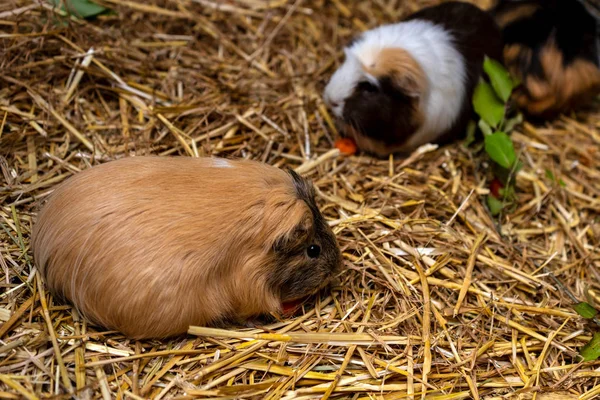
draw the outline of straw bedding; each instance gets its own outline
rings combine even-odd
[[[589,341],[597,325],[578,316],[571,307],[575,300],[595,303],[598,298],[600,215],[600,142],[598,105],[544,124],[523,123],[512,135],[525,168],[517,175],[518,205],[493,219],[485,206],[489,175],[485,156],[457,144],[441,148],[425,148],[406,159],[378,160],[364,156],[344,156],[332,147],[337,134],[319,93],[341,57],[341,45],[359,30],[394,20],[431,2],[423,1],[217,0],[103,0],[116,13],[86,22],[57,15],[45,1],[11,0],[0,3],[0,267],[0,398],[71,398],[70,392],[82,398],[157,398],[546,399],[592,399],[600,394],[598,362],[578,362],[578,349]],[[192,327],[190,335],[167,341],[136,342],[87,324],[68,306],[53,300],[39,283],[28,244],[37,203],[58,183],[81,170],[110,159],[141,154],[246,157],[297,169],[316,182],[320,205],[339,238],[347,268],[332,287],[304,305],[301,311],[268,326],[214,331]]]

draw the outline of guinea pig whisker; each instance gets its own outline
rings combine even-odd
[[[346,124],[351,126],[354,129],[359,129],[359,126],[358,121],[356,121],[353,117],[349,116],[345,118],[345,120]]]
[[[362,127],[360,122],[354,118],[350,117],[349,119],[350,123],[350,125],[354,130],[356,132],[361,133],[365,132]]]

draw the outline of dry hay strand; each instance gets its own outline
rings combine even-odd
[[[427,147],[407,159],[378,160],[359,155],[346,157],[331,149],[336,129],[319,93],[341,57],[341,45],[360,30],[397,19],[431,2],[425,1],[236,1],[196,0],[102,1],[117,12],[87,22],[59,15],[45,1],[11,0],[0,3],[0,241],[0,265],[3,275],[0,297],[0,398],[70,398],[69,391],[83,398],[210,398],[495,399],[593,399],[600,393],[598,362],[578,362],[577,353],[596,329],[571,310],[573,300],[549,275],[555,276],[576,299],[597,303],[598,293],[599,242],[600,114],[597,107],[542,125],[523,124],[513,135],[525,168],[517,175],[518,205],[495,221],[485,207],[487,168],[485,157],[457,144],[441,148]],[[305,305],[300,313],[254,329],[209,330],[191,326],[190,335],[166,341],[134,341],[85,323],[72,308],[47,296],[35,270],[28,245],[37,202],[45,198],[57,183],[82,170],[111,159],[142,154],[243,157],[298,169],[316,183],[321,207],[338,236],[347,267],[332,287]]]

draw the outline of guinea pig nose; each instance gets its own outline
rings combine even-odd
[[[323,99],[325,104],[330,107],[334,108],[338,106],[338,103],[332,100],[330,96],[329,95],[325,95]]]

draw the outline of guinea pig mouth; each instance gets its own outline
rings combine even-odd
[[[286,305],[297,304],[298,304],[303,302],[316,293],[317,292],[299,297],[296,297],[291,299],[281,300],[281,304],[285,307]]]
[[[341,137],[351,137],[351,136],[347,130],[349,126],[351,126],[349,121],[347,121],[343,118],[336,118],[334,123],[336,128],[338,131]]]
[[[303,304],[307,302],[310,298],[316,294],[317,292],[308,295],[290,300],[282,301],[281,306],[281,310],[284,315],[290,316],[300,310]]]
[[[281,305],[284,310],[289,308],[298,306],[305,302],[307,299],[313,295],[309,295],[301,297],[290,300],[282,301]]]
[[[369,135],[356,129],[352,124],[343,122],[338,130],[341,134],[341,136],[353,139],[358,149],[366,154],[380,158],[387,158],[391,153],[401,158],[408,158],[416,148],[406,147],[404,143],[389,144],[379,140],[369,137]]]
[[[294,304],[300,304],[307,300],[308,299],[313,296],[321,290],[326,287],[331,283],[331,279],[323,279],[323,283],[318,287],[313,290],[309,293],[305,294],[304,295],[286,299],[281,299],[280,301],[283,306]]]

